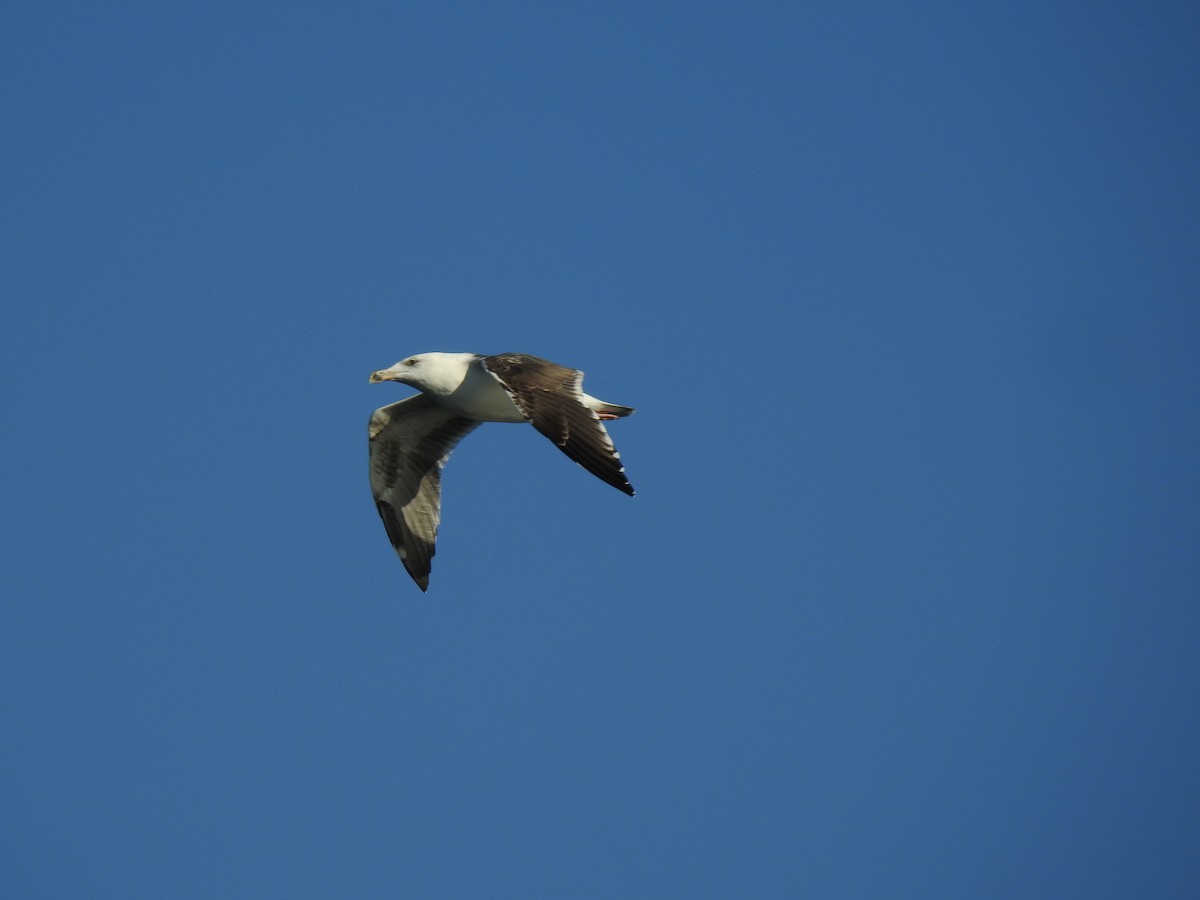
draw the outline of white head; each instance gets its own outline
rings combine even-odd
[[[469,365],[478,355],[471,353],[430,352],[407,357],[388,368],[373,372],[370,376],[370,382],[394,381],[407,384],[420,390],[438,394],[449,394],[459,387],[467,375]]]

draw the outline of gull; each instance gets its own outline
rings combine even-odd
[[[417,388],[422,393],[374,411],[369,422],[370,480],[375,502],[392,544],[409,574],[423,591],[427,591],[440,516],[440,476],[449,455],[460,440],[484,422],[530,423],[572,459],[603,481],[631,496],[634,492],[603,422],[631,415],[634,409],[605,402],[582,392],[583,372],[529,354],[509,353],[489,356],[471,353],[430,352],[411,356],[370,375],[370,383],[395,381]]]

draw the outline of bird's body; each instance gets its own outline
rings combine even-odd
[[[440,514],[440,473],[456,443],[483,422],[529,423],[553,441],[564,453],[607,483],[630,495],[634,493],[602,421],[630,415],[634,409],[607,403],[581,392],[582,372],[525,354],[426,353],[408,358],[371,374],[371,382],[398,381],[420,389],[421,394],[376,410],[369,425],[371,485],[378,510],[401,561],[423,591],[427,588]]]

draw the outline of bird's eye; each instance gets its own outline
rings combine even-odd
[[[405,361],[405,365],[412,367],[416,365],[419,361],[415,359],[409,359]]]

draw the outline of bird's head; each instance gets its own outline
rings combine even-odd
[[[459,387],[466,375],[468,365],[476,356],[469,353],[442,353],[434,352],[411,356],[400,361],[388,368],[375,371],[370,376],[370,383],[390,381],[403,383],[424,391],[447,395]]]
[[[370,383],[377,383],[387,381],[393,381],[407,384],[417,387],[421,387],[420,380],[423,373],[421,366],[423,359],[421,355],[407,357],[390,367],[372,372],[369,378]]]

